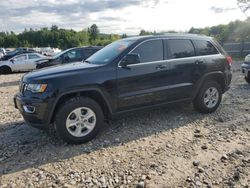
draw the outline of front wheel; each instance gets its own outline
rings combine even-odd
[[[218,83],[214,81],[210,81],[210,82],[205,83],[201,88],[197,96],[193,102],[194,108],[198,111],[202,113],[211,113],[215,111],[218,107],[220,104],[222,97],[222,91],[221,87]]]
[[[60,109],[56,115],[56,119],[55,123],[57,132],[62,139],[68,143],[75,144],[79,144],[87,142],[94,138],[100,130],[104,120],[103,112],[99,104],[93,100],[89,98],[83,97],[78,97],[69,100],[60,107]]]
[[[6,66],[2,66],[1,68],[0,66],[0,74],[8,74],[12,73],[12,71],[10,67]]]

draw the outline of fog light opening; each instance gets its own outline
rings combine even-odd
[[[35,111],[35,107],[26,105],[23,105],[23,108],[26,113],[28,113],[33,114]]]

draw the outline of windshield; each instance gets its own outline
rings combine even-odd
[[[106,64],[113,60],[114,59],[121,53],[131,45],[136,40],[121,40],[114,42],[105,47],[88,58],[86,61],[92,64]]]

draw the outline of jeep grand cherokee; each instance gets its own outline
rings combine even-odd
[[[19,109],[27,123],[33,126],[41,128],[46,128],[53,123],[61,138],[67,142],[77,144],[89,141],[96,136],[103,124],[104,120],[125,112],[187,100],[192,102],[196,110],[203,113],[210,113],[215,111],[221,102],[222,94],[228,90],[232,77],[231,70],[230,72],[232,60],[217,42],[209,37],[197,35],[181,34],[169,34],[162,36],[153,36],[135,37],[119,40],[107,46],[93,55],[84,62],[75,63],[41,70],[29,73],[23,76],[20,85],[20,92],[14,98],[16,108]]]

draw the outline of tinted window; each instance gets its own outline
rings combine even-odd
[[[35,59],[40,58],[38,55],[34,54],[30,54],[28,55],[29,59]]]
[[[182,58],[195,56],[195,51],[192,42],[190,40],[178,39],[174,39],[172,40],[168,40],[168,45],[170,54],[170,58]]]
[[[139,54],[140,58],[140,60],[142,63],[147,62],[159,61],[163,60],[163,45],[162,40],[151,40],[153,41],[148,41],[143,43],[133,50],[131,53],[138,54]]]
[[[64,54],[64,57],[68,56],[70,59],[83,59],[82,50],[80,49],[73,49],[75,50],[71,50]]]
[[[85,49],[84,51],[84,55],[85,59],[86,59],[96,52],[98,50],[96,49],[97,50],[93,49]]]
[[[218,52],[216,48],[208,41],[202,40],[194,40],[194,44],[197,52],[197,55],[207,55],[218,54]]]

